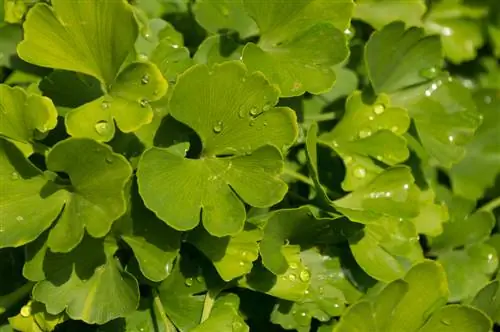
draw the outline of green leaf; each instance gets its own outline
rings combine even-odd
[[[278,298],[291,301],[299,301],[303,299],[310,284],[310,271],[302,264],[300,256],[300,247],[297,245],[287,245],[282,247],[281,252],[285,258],[288,269],[280,275],[276,276],[262,265],[256,263],[250,273],[238,280],[238,286],[265,293]]]
[[[418,136],[423,146],[430,156],[433,163],[448,168],[462,159],[465,153],[465,146],[473,137],[475,131],[481,122],[480,115],[469,91],[458,82],[444,75],[428,83],[422,85],[397,92],[390,97],[394,104],[407,109],[414,121]]]
[[[299,208],[279,210],[271,214],[267,220],[264,230],[264,236],[260,244],[260,253],[262,257],[262,263],[268,270],[277,275],[285,273],[290,267],[285,256],[284,252],[289,244],[309,246],[315,244],[322,244],[346,241],[346,237],[360,229],[359,227],[344,220],[340,220],[335,218],[319,218],[314,215],[310,206],[303,206]]]
[[[343,160],[347,170],[342,186],[344,190],[352,191],[366,184],[383,170],[370,160],[370,158],[376,159],[388,165],[394,165],[408,159],[409,153],[405,140],[402,136],[408,129],[411,121],[405,109],[390,105],[387,96],[382,95],[371,105],[365,104],[360,91],[355,91],[348,99],[346,103],[346,111],[344,116],[331,132],[321,135],[319,139],[329,145]]]
[[[243,52],[243,60],[250,70],[263,72],[273,84],[277,84],[281,92],[281,96],[286,97],[302,95],[306,91],[316,94],[328,91],[332,86],[335,80],[335,75],[332,66],[344,60],[348,53],[346,45],[346,39],[343,32],[348,26],[352,15],[353,5],[351,1],[339,0],[327,2],[315,0],[303,0],[291,2],[286,2],[275,0],[265,2],[253,0],[243,0],[246,10],[259,26],[261,37],[258,44],[248,43]]]
[[[66,127],[69,134],[75,137],[85,137],[100,141],[110,141],[115,133],[115,120],[120,131],[127,133],[132,132],[151,122],[153,117],[153,111],[150,102],[158,100],[166,94],[168,85],[158,68],[153,63],[141,63],[137,62],[129,65],[119,74],[106,95],[71,111],[66,116]]]
[[[388,285],[374,298],[362,300],[350,307],[341,318],[339,323],[332,330],[336,332],[359,331],[385,331],[390,332],[409,331],[419,331],[432,312],[445,304],[447,297],[447,291],[446,276],[441,266],[433,261],[426,261],[412,267],[403,279],[394,281]]]
[[[159,282],[168,277],[172,270],[173,262],[177,256],[180,248],[180,240],[181,234],[172,229],[156,218],[154,214],[145,208],[137,192],[137,186],[133,185],[130,206],[131,211],[119,220],[115,225],[115,230],[119,233],[121,238],[132,250],[138,262],[141,271],[145,277],[154,282]]]
[[[500,124],[500,96],[495,90],[480,90],[475,95],[476,104],[483,120],[474,137],[466,147],[465,157],[450,170],[450,175],[453,186],[453,191],[459,195],[472,200],[476,200],[483,196],[485,190],[493,186],[496,178],[500,172],[500,145],[497,141]]]
[[[461,301],[473,296],[484,286],[488,283],[498,266],[498,258],[495,250],[492,246],[485,244],[478,244],[469,246],[462,250],[455,250],[443,253],[438,256],[438,260],[446,270],[450,292],[449,301],[454,302]]]
[[[13,63],[17,56],[16,49],[17,44],[22,40],[22,29],[17,25],[12,24],[2,25],[0,22],[0,66],[11,67]],[[1,8],[1,2],[0,5]]]
[[[139,303],[139,291],[137,282],[133,276],[122,270],[120,264],[113,256],[118,248],[114,242],[98,240],[87,237],[76,249],[67,254],[46,253],[43,266],[46,279],[38,283],[33,290],[34,299],[45,304],[49,314],[58,314],[65,310],[70,318],[81,320],[90,324],[103,324],[111,320],[128,315],[135,311]]]
[[[470,305],[480,310],[486,314],[498,325],[500,321],[500,280],[494,280],[482,288],[475,296]]]
[[[383,29],[372,34],[365,47],[365,61],[371,83],[376,93],[389,93],[394,92],[403,88],[426,82],[428,78],[427,72],[432,73],[439,69],[443,63],[439,38],[434,36],[426,37],[422,28],[410,28],[406,30],[404,24],[400,22],[395,22],[384,27]]]
[[[16,331],[27,332],[49,332],[54,331],[55,328],[66,320],[65,316],[61,314],[56,315],[52,315],[46,312],[45,308],[42,303],[29,301],[26,305],[21,308],[21,312],[17,315],[9,318],[9,323]]]
[[[232,30],[237,31],[242,39],[258,34],[258,29],[256,24],[244,9],[243,0],[198,0],[193,7],[193,12],[197,22],[206,30],[211,33],[214,34],[222,30]]]
[[[69,2],[64,0],[54,0],[51,7],[44,3],[38,3],[30,11],[24,24],[24,40],[18,45],[18,54],[23,60],[40,66],[73,71],[84,73],[98,78],[101,82],[108,85],[112,84],[120,68],[133,47],[137,37],[138,29],[131,7],[124,0],[114,1],[100,1],[96,0]]]
[[[18,87],[12,88],[4,84],[0,84],[0,135],[18,142],[25,143],[33,143],[35,139],[40,138],[44,134],[55,128],[57,121],[57,111],[52,102],[49,98],[33,94],[27,93],[22,89]]]
[[[420,26],[422,17],[426,11],[425,1],[421,0],[409,0],[405,1],[393,0],[357,0],[355,8],[354,17],[362,20],[368,23],[376,29],[381,29],[386,25],[394,21],[403,21],[408,26]]]
[[[460,1],[455,1],[444,0],[434,3],[427,14],[423,25],[427,33],[432,34],[440,34],[444,52],[447,58],[452,62],[456,64],[473,59],[477,56],[477,51],[485,42],[482,31],[480,19],[487,15],[488,11],[487,7],[483,7],[475,5],[470,6]]]
[[[174,118],[190,127],[198,134],[203,147],[200,159],[187,159],[166,149],[154,148],[147,150],[139,162],[138,173],[139,190],[147,206],[169,225],[178,230],[188,230],[197,226],[200,221],[200,210],[204,226],[210,234],[220,237],[239,233],[242,229],[245,219],[245,212],[242,200],[252,206],[268,207],[280,202],[286,192],[286,185],[278,176],[283,166],[282,156],[277,148],[283,149],[293,142],[297,134],[296,122],[294,112],[287,108],[273,108],[278,96],[276,89],[272,88],[260,73],[248,74],[244,67],[235,61],[213,66],[213,72],[203,65],[193,66],[179,78],[170,101],[170,113]],[[196,93],[201,97],[192,99],[192,92]],[[200,115],[199,109],[205,110]]]
[[[219,274],[223,280],[228,281],[249,273],[252,268],[252,263],[258,258],[259,252],[259,246],[258,242],[262,239],[262,231],[258,228],[250,224],[246,224],[245,229],[236,235],[231,237],[218,237],[212,236],[201,227],[194,230],[188,236],[188,241],[198,248],[204,255],[212,261]]]
[[[228,294],[218,298],[215,303],[207,320],[206,320],[190,331],[193,332],[214,332],[223,331],[244,332],[248,332],[249,328],[239,313],[239,298],[234,294]]]
[[[222,34],[218,35],[210,36],[204,40],[197,50],[193,58],[196,63],[211,65],[231,60],[239,60],[243,50],[243,46],[236,41],[231,35]]]
[[[492,327],[492,323],[485,314],[480,311],[470,307],[458,305],[449,305],[438,310],[434,314],[420,330],[419,328],[419,332],[431,332],[435,331],[450,332],[454,332],[458,331],[462,332],[491,331]]]

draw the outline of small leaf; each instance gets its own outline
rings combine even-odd
[[[234,294],[227,294],[218,298],[215,303],[207,320],[206,320],[190,331],[193,332],[217,332],[221,331],[244,332],[248,332],[249,328],[239,313],[239,298]]]
[[[421,0],[408,0],[404,1],[394,0],[358,0],[356,3],[354,17],[362,20],[368,23],[378,30],[383,28],[386,25],[394,21],[403,21],[406,26],[420,26],[422,17],[426,11],[425,1]]]
[[[381,30],[372,34],[365,47],[365,61],[368,71],[369,78],[376,93],[389,93],[394,92],[403,88],[426,82],[428,79],[424,73],[427,71],[432,71],[439,70],[442,64],[442,56],[439,38],[434,36],[428,37],[424,36],[424,31],[420,28],[412,28],[405,30],[404,24],[400,22],[395,22],[386,26]]]
[[[38,3],[29,11],[24,26],[24,40],[19,44],[18,49],[19,56],[26,61],[40,66],[73,71],[84,73],[95,77],[105,84],[111,84],[115,78],[126,57],[132,49],[138,34],[138,28],[131,7],[123,0],[107,2],[96,0],[69,2],[64,0],[53,0],[51,6],[44,3]]]
[[[246,274],[252,269],[252,263],[258,258],[259,252],[259,247],[258,243],[262,238],[262,231],[251,224],[246,224],[245,230],[232,237],[218,237],[212,236],[202,228],[198,228],[191,232],[188,237],[188,241],[198,248],[204,255],[212,261],[219,274],[223,280],[228,281]]]
[[[261,37],[258,44],[248,43],[243,52],[243,61],[251,71],[262,71],[270,80],[274,84],[279,86],[282,98],[301,95],[306,91],[316,94],[328,91],[332,86],[335,80],[335,75],[332,66],[344,60],[347,55],[346,39],[343,32],[348,25],[354,7],[351,1],[332,1],[328,2],[303,0],[284,3],[280,1],[272,0],[266,2],[251,0],[243,0],[245,8],[252,18],[256,21],[261,33]]]
[[[179,78],[170,101],[170,114],[176,119],[192,128],[199,136],[203,146],[200,159],[187,159],[166,149],[154,148],[147,150],[139,162],[138,173],[139,191],[147,206],[169,225],[178,230],[189,230],[197,226],[201,217],[204,226],[210,234],[220,237],[236,234],[242,230],[245,219],[245,209],[241,199],[252,206],[267,207],[280,202],[286,192],[286,184],[279,178],[283,165],[282,156],[278,149],[284,149],[294,141],[297,133],[295,116],[292,110],[285,108],[272,108],[277,100],[277,91],[268,84],[260,73],[248,74],[243,66],[235,61],[213,66],[213,72],[203,65],[194,66]],[[194,91],[201,97],[195,99],[191,97]],[[159,191],[158,183],[168,185]]]
[[[153,117],[153,111],[149,103],[158,100],[164,96],[168,89],[168,85],[158,68],[154,64],[137,62],[129,65],[119,74],[106,95],[71,111],[66,116],[66,129],[71,136],[91,138],[100,141],[110,141],[115,133],[115,121],[122,132],[128,133],[137,130],[142,126],[151,122]]]
[[[233,30],[239,33],[240,38],[244,39],[257,34],[258,30],[257,25],[247,13],[244,8],[242,0],[198,0],[193,7],[193,12],[198,23],[209,32],[214,34],[222,30]]]

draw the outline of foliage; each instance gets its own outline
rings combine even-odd
[[[0,0],[0,332],[96,331],[122,332],[229,331],[300,331],[488,332],[500,326],[500,62],[500,6],[497,0],[85,0]]]

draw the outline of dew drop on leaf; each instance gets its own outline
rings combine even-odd
[[[289,275],[288,279],[293,282],[294,281],[297,279],[296,275],[292,273],[292,274]]]
[[[240,322],[236,321],[235,320],[232,324],[232,330],[235,332],[239,331],[241,330],[243,326]]]
[[[268,125],[267,121],[266,123],[265,121],[263,124],[264,127],[267,127]]]
[[[146,108],[147,107],[149,103],[148,100],[144,99],[141,99],[139,102],[139,103],[142,108]]]
[[[302,270],[299,275],[300,279],[304,282],[306,282],[310,280],[310,275],[309,271],[305,270]]]
[[[267,104],[265,106],[264,104],[263,111],[265,111],[265,112],[270,110],[271,106]]]
[[[11,177],[12,180],[18,180],[19,178],[19,174],[16,172],[12,172]]]
[[[220,121],[216,123],[213,128],[213,132],[217,134],[221,133],[223,129],[223,125],[222,121]]]
[[[359,136],[360,138],[364,138],[368,137],[372,134],[371,130],[367,129],[364,129],[359,132]]]
[[[172,264],[171,263],[167,263],[165,266],[165,271],[167,274],[171,274],[170,273],[172,267]]]
[[[350,156],[345,156],[344,160],[346,164],[350,164],[353,160],[354,159]]]
[[[146,54],[142,53],[141,52],[138,56],[138,59],[141,61],[146,61],[148,60],[148,56]]]
[[[258,115],[259,113],[258,109],[255,107],[253,107],[249,112],[250,116],[254,117]]]
[[[359,166],[355,168],[353,172],[354,176],[358,178],[364,178],[366,175],[366,170],[362,167]]]
[[[241,251],[241,256],[242,258],[246,258],[248,255],[249,254],[248,251],[244,250]]]
[[[438,68],[434,67],[430,67],[432,68],[427,68],[420,71],[420,76],[427,79],[433,79],[437,77],[438,73]]]
[[[141,79],[141,84],[145,85],[149,83],[150,79],[149,75],[147,74],[145,74]]]
[[[191,287],[193,284],[193,278],[188,278],[185,280],[185,284],[187,287]]]
[[[31,314],[32,310],[30,305],[26,305],[22,307],[20,311],[21,316],[27,318],[25,317],[29,317]]]
[[[297,263],[292,262],[292,263],[289,264],[290,268],[293,269],[297,269],[298,267]]]
[[[101,104],[101,108],[104,109],[108,109],[110,106],[110,102],[106,101],[103,101]]]
[[[391,129],[391,131],[396,133],[399,129],[397,126],[393,126]]]
[[[95,128],[96,132],[100,135],[104,135],[108,132],[109,128],[109,125],[107,121],[103,120],[100,121],[95,124]]]
[[[19,215],[19,216],[16,217],[16,219],[19,223],[20,222],[24,221],[24,217],[23,217]]]
[[[385,106],[380,104],[378,104],[373,107],[373,109],[374,113],[378,115],[382,114],[385,110]]]

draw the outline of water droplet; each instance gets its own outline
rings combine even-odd
[[[359,166],[354,169],[353,173],[356,178],[360,178],[360,179],[365,177],[366,175],[366,169],[365,169],[362,167]]]
[[[101,120],[95,124],[95,128],[96,132],[100,135],[106,135],[108,132],[110,128],[110,127],[107,121],[103,120]]]
[[[339,146],[338,142],[334,140],[335,141],[332,141],[333,148],[334,147],[338,147]]]
[[[20,222],[24,221],[24,217],[20,216],[17,216],[16,219],[19,223]]]
[[[237,321],[235,321],[232,323],[232,327],[233,331],[239,331],[241,328],[242,330],[243,324]]]
[[[223,125],[222,121],[220,121],[216,123],[213,128],[213,132],[217,134],[221,133],[223,129]]]
[[[300,279],[304,282],[306,282],[310,280],[310,275],[309,271],[305,270],[302,270],[299,275]]]
[[[171,274],[170,273],[172,267],[171,263],[167,263],[165,266],[165,271],[167,274]]]
[[[451,36],[453,34],[453,30],[452,29],[448,27],[444,27],[442,30],[442,34],[445,36]]]
[[[298,264],[294,262],[293,262],[289,264],[290,268],[293,269],[297,269],[298,268]]]
[[[450,135],[448,136],[448,140],[450,143],[454,143],[455,139],[456,138],[452,135]]]
[[[268,123],[267,122],[263,122],[263,126],[266,127],[268,126]]]
[[[367,129],[364,129],[359,132],[359,136],[360,138],[364,138],[368,137],[372,134],[371,130]]]
[[[289,275],[288,279],[293,282],[294,281],[297,279],[296,275],[292,273],[292,274]]]
[[[265,112],[270,110],[271,106],[267,104],[263,106],[263,111]]]
[[[146,61],[148,60],[148,56],[146,54],[142,53],[141,52],[138,56],[138,59],[141,61]]]
[[[326,276],[323,274],[319,274],[317,277],[319,281],[322,281],[326,279]]]
[[[108,109],[110,106],[110,102],[106,101],[103,101],[101,104],[101,108],[104,109]]]
[[[381,104],[378,104],[373,107],[373,109],[374,113],[378,115],[382,114],[385,110],[385,106]]]
[[[403,187],[403,189],[408,190],[409,188],[409,184],[404,184]]]
[[[258,115],[260,113],[256,107],[253,107],[249,112],[250,116],[254,117]]]
[[[245,262],[241,261],[240,260],[239,265],[243,267],[244,265],[245,267]]]
[[[185,280],[185,284],[187,287],[191,287],[193,284],[193,278],[188,278]]]
[[[324,293],[324,287],[319,287],[318,289],[318,293],[321,295],[325,294]]]
[[[257,122],[255,120],[251,120],[249,123],[250,128],[251,127],[255,126],[255,122]]]
[[[142,108],[146,108],[148,106],[149,102],[149,101],[145,99],[141,99],[139,102],[139,103]]]
[[[308,295],[310,293],[308,289],[307,288],[304,292],[305,295]]]
[[[149,83],[150,79],[149,75],[147,74],[145,74],[141,79],[141,84],[145,85]]]
[[[30,305],[25,305],[21,308],[20,312],[21,316],[25,317],[29,317],[31,314],[32,310]]]
[[[16,172],[12,172],[11,175],[11,179],[14,180],[18,180],[20,177],[18,173]]]
[[[433,79],[437,77],[439,72],[437,67],[429,67],[431,68],[427,68],[420,71],[420,76],[427,79]]]
[[[399,129],[397,126],[393,126],[391,129],[392,132],[396,133]]]
[[[347,164],[349,164],[353,161],[353,157],[351,156],[345,156],[344,158],[344,162]]]

